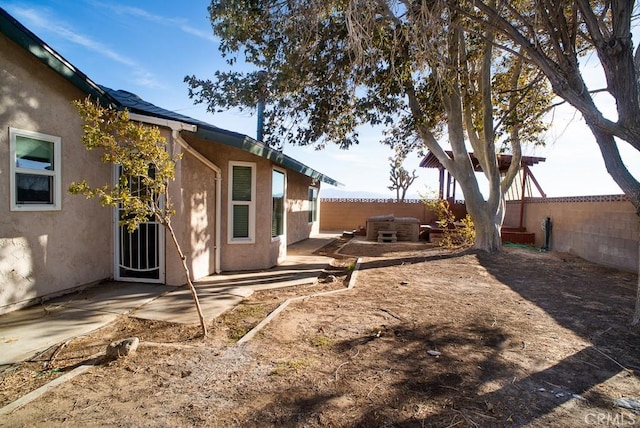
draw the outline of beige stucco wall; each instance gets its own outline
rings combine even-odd
[[[289,171],[287,175],[287,244],[292,244],[308,238],[311,235],[319,233],[319,221],[309,223],[309,212],[310,208],[308,198],[309,188],[312,183],[311,178],[295,172]],[[318,183],[315,187],[319,187]]]
[[[188,132],[182,132],[184,139],[192,146],[221,169],[222,173],[221,195],[222,199],[221,222],[221,271],[228,271],[260,269],[276,265],[277,261],[277,251],[278,243],[271,240],[271,161],[241,150],[197,138]],[[228,202],[229,165],[231,161],[252,162],[256,164],[256,227],[254,243],[228,243]]]
[[[80,120],[71,104],[71,100],[83,98],[84,94],[0,33],[0,158],[0,312],[5,312],[38,298],[59,294],[65,290],[112,277],[112,211],[82,197],[69,195],[66,191],[70,182],[85,178],[94,183],[105,183],[111,179],[111,169],[99,163],[98,154],[85,151],[80,141],[81,135]],[[10,182],[9,167],[9,126],[61,137],[62,151],[62,209],[58,211],[30,212],[10,212],[9,190]]]
[[[272,207],[271,192],[272,170],[277,167],[271,161],[236,148],[200,139],[185,130],[181,135],[190,145],[221,169],[221,271],[230,271],[262,269],[276,265],[283,246],[308,238],[310,233],[320,230],[318,222],[308,224],[308,188],[311,184],[311,178],[289,170],[285,170],[286,176],[287,208],[286,217],[286,243],[281,242],[279,238],[271,239],[271,213]],[[254,243],[230,243],[228,239],[229,198],[228,191],[230,162],[251,162],[256,164],[256,227]],[[199,188],[199,194],[206,193],[206,221],[206,227],[201,227],[202,236],[192,235],[192,243],[201,239],[210,241],[209,257],[213,257],[214,229],[214,189],[213,172],[204,171],[196,165],[199,161],[190,158],[190,154],[185,154],[183,160],[190,162],[182,164],[183,193],[191,192],[192,187]],[[189,197],[184,197],[182,203],[186,206],[190,204]],[[205,272],[205,267],[196,267],[197,263],[192,263],[192,269],[200,269]],[[210,258],[209,266],[213,267],[213,262]]]
[[[172,223],[177,239],[186,258],[187,265],[193,280],[202,278],[215,272],[215,211],[216,196],[215,173],[190,153],[182,150],[180,146],[173,141],[169,131],[163,128],[162,133],[167,140],[169,149],[176,154],[182,153],[182,159],[176,164],[176,180],[170,184],[169,195],[175,214]],[[166,270],[166,283],[170,285],[180,285],[185,283],[185,277],[181,262],[171,236],[167,233],[165,258]]]
[[[622,195],[604,196],[531,199],[525,205],[523,223],[527,230],[535,233],[537,247],[544,245],[544,233],[541,226],[544,219],[550,216],[552,223],[552,231],[550,237],[550,247],[551,251],[572,253],[592,262],[633,272],[638,272],[639,219],[632,204]],[[520,202],[507,203],[505,225],[519,225]]]

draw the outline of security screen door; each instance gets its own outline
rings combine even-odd
[[[164,227],[154,219],[141,223],[135,231],[130,233],[126,227],[119,224],[124,217],[122,208],[118,207],[115,214],[117,223],[115,228],[116,232],[115,271],[114,276],[116,280],[160,283],[164,281]],[[140,178],[130,177],[129,182],[132,194],[138,194],[148,191],[141,183]],[[116,180],[121,173],[121,167],[116,167]]]

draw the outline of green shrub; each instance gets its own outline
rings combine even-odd
[[[475,240],[475,229],[473,221],[469,213],[457,223],[454,214],[451,209],[448,201],[442,199],[426,200],[426,204],[436,215],[436,223],[443,231],[443,238],[438,245],[448,249],[464,248],[472,246]]]

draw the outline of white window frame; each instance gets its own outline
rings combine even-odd
[[[287,208],[286,204],[287,198],[287,174],[286,170],[278,168],[272,168],[272,181],[273,179],[273,172],[277,172],[282,174],[284,179],[283,211],[282,216],[282,234],[275,236],[271,236],[272,242],[280,240],[281,237],[286,235],[287,223]],[[273,218],[273,192],[271,197],[272,201],[271,208],[271,215]],[[271,187],[272,191],[273,191],[273,187]]]
[[[252,162],[230,161],[228,175],[228,234],[228,244],[251,244],[255,243],[256,205],[256,171],[257,173],[256,163]],[[233,174],[234,166],[251,167],[251,201],[233,201]],[[233,238],[233,208],[237,205],[247,205],[249,208],[249,219],[248,232],[249,236],[244,238]]]
[[[312,221],[308,221],[308,224],[312,224],[318,222],[319,198],[319,187],[309,186],[308,189],[307,199],[310,191],[316,191],[315,199],[311,200],[307,200],[308,205],[308,217],[316,217]],[[312,213],[315,213],[315,216],[312,216]]]
[[[62,170],[61,165],[62,161],[61,156],[61,137],[9,127],[10,153],[10,211],[57,211],[61,210],[61,206],[62,182],[61,178]],[[16,136],[35,139],[52,143],[54,147],[54,171],[49,171],[18,167],[16,164]],[[16,175],[19,173],[53,177],[53,183],[52,187],[53,197],[53,203],[41,203],[21,204],[17,203],[16,181]]]

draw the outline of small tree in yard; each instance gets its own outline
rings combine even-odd
[[[129,233],[133,233],[140,224],[154,218],[166,228],[170,235],[181,260],[187,283],[191,292],[201,325],[203,336],[207,337],[207,329],[195,287],[191,281],[186,259],[177,240],[170,220],[174,213],[168,198],[168,186],[170,181],[174,179],[175,163],[180,157],[173,157],[166,151],[166,142],[157,128],[131,122],[127,112],[103,107],[87,98],[83,101],[75,101],[74,105],[80,116],[84,120],[82,142],[87,150],[100,149],[104,152],[101,157],[102,162],[119,166],[121,170],[118,181],[114,186],[107,184],[94,188],[85,181],[70,183],[69,192],[73,194],[81,194],[89,198],[97,197],[103,206],[120,207],[123,213],[119,225],[127,227]],[[134,190],[133,183],[138,184],[142,191]]]
[[[394,158],[389,158],[390,162],[390,180],[392,184],[388,189],[396,191],[396,202],[404,202],[407,190],[413,183],[417,177],[414,169],[411,173],[402,166],[402,162],[403,158],[399,155]]]

